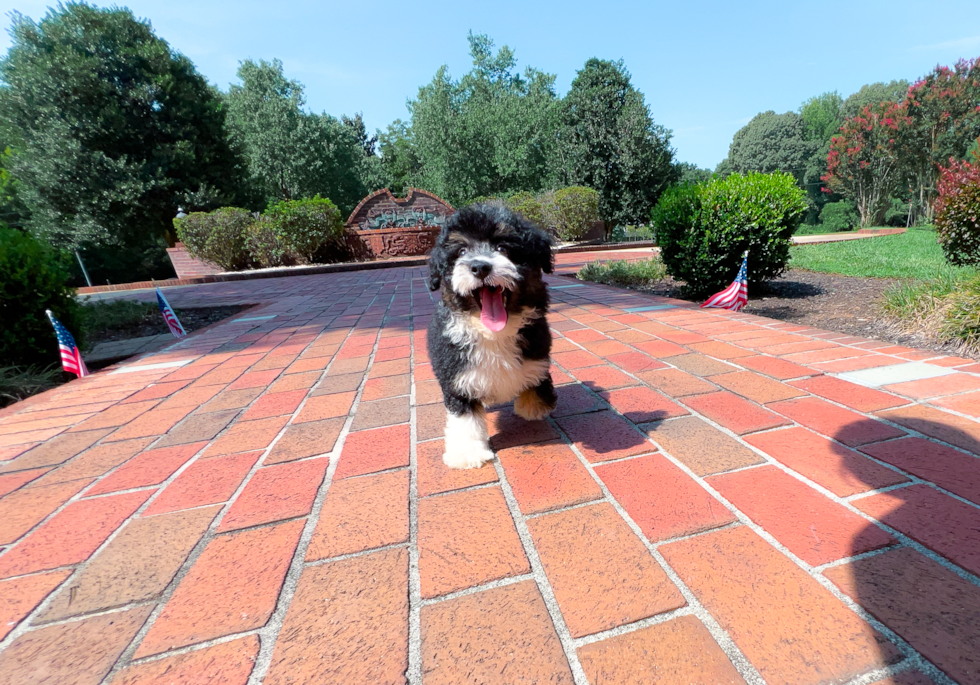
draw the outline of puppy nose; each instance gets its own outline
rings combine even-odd
[[[489,275],[492,269],[492,264],[485,261],[472,262],[470,266],[472,275],[482,279]]]

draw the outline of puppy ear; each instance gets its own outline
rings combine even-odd
[[[522,221],[522,232],[524,236],[525,249],[535,265],[539,266],[544,273],[549,274],[553,273],[554,267],[554,258],[552,250],[552,237],[529,222]]]
[[[430,290],[434,292],[440,288],[443,275],[448,266],[448,256],[446,252],[444,243],[440,236],[430,254],[428,262],[428,286]]]

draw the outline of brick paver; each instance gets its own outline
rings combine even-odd
[[[551,419],[527,423],[506,406],[492,408],[487,420],[498,459],[475,470],[449,470],[442,464],[444,411],[425,348],[425,327],[435,305],[418,266],[170,288],[167,297],[177,306],[259,305],[169,346],[0,411],[0,683],[55,685],[406,683],[847,683],[980,683],[980,364],[968,360],[551,276],[554,379],[560,402]],[[895,368],[911,359],[951,370],[951,375],[865,387],[845,380],[851,370]],[[570,274],[594,255],[559,254],[557,271]],[[639,258],[648,251],[622,251],[601,258]],[[150,301],[153,291],[119,295]]]

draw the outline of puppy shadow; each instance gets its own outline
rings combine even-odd
[[[588,459],[593,462],[642,453],[646,447],[654,451],[646,436],[615,411],[599,394],[605,390],[590,382],[576,382],[555,387],[559,402],[550,417]],[[512,403],[491,407],[488,411],[488,428],[491,446],[496,451],[557,440],[562,437],[549,420],[528,421],[514,414]],[[639,407],[628,413],[634,423],[652,423],[669,417],[664,412],[656,409],[647,410]]]
[[[895,487],[849,501],[853,506],[896,531],[910,537],[972,575],[980,575],[980,561],[967,544],[969,521],[980,521],[980,510],[924,483],[913,483],[906,473],[980,506],[980,441],[956,427],[940,422],[909,417],[890,417],[886,417],[928,437],[911,436],[900,429],[869,419],[853,422],[838,429],[833,438],[855,450],[834,447],[841,458],[838,476],[849,488],[861,493]],[[850,556],[867,555],[824,570],[824,576],[956,682],[974,682],[977,674],[976,656],[980,641],[980,590],[964,577],[911,547],[898,545],[897,538],[871,522],[852,535]],[[903,658],[892,643],[879,636],[877,642],[879,664],[897,663]],[[926,675],[913,670],[902,683],[933,683]]]

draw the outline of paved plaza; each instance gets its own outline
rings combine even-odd
[[[526,423],[505,406],[489,414],[496,460],[475,470],[449,471],[441,462],[445,413],[425,350],[425,327],[435,305],[419,266],[186,286],[165,291],[175,308],[249,304],[256,306],[155,353],[140,356],[0,411],[0,685],[233,685],[585,683],[980,684],[980,365],[974,361],[550,276],[557,409],[547,421]],[[589,260],[648,257],[640,251],[560,254],[559,273],[570,273]],[[153,291],[113,295],[151,300]]]

